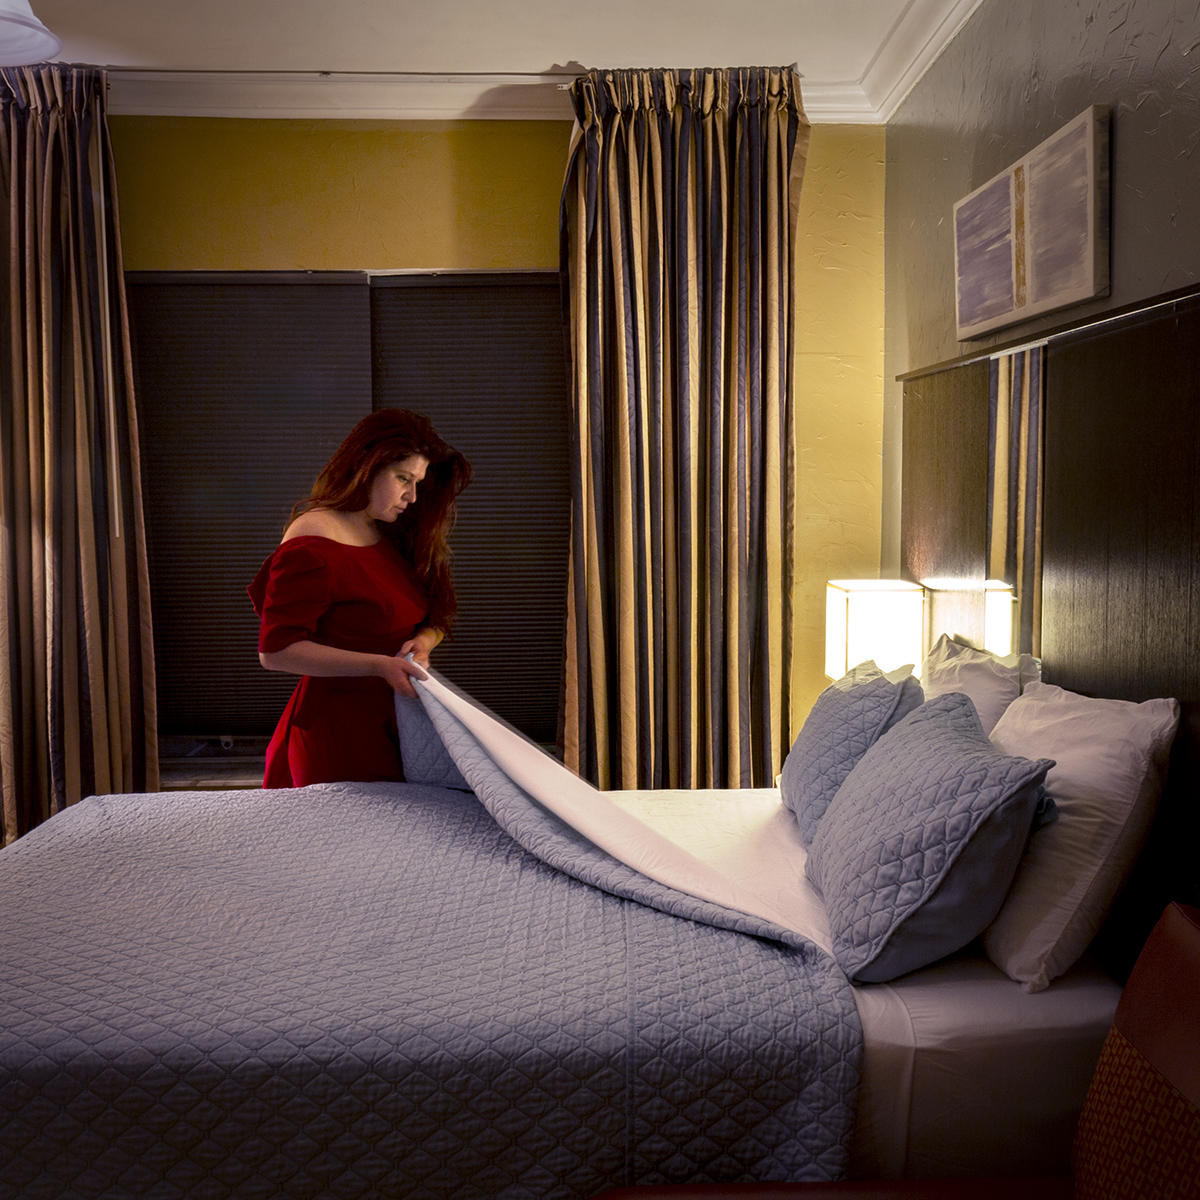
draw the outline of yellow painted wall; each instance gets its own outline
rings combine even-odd
[[[879,574],[882,483],[885,132],[882,126],[817,126],[813,128],[801,199],[797,269],[797,506],[796,569],[800,583],[794,598],[798,658],[793,675],[793,720],[799,722],[828,681],[824,674],[824,592],[826,579],[875,577]]]
[[[110,121],[117,165],[125,266],[129,269],[554,269],[558,262],[558,207],[570,131],[569,123],[469,121],[440,123],[113,117]],[[829,578],[877,575],[880,549],[883,322],[884,129],[878,126],[814,126],[801,199],[797,281],[798,471],[796,632],[799,658],[794,676],[794,721],[802,719],[823,686],[824,582]]]
[[[117,171],[125,268],[132,270],[556,269],[558,265],[558,209],[571,129],[570,122],[520,121],[376,122],[113,116],[109,119]]]

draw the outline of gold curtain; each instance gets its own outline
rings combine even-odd
[[[797,209],[809,129],[792,69],[593,71],[572,85],[577,124],[563,193],[561,258],[569,310],[574,437],[572,541],[563,717],[567,763],[605,788],[771,785],[790,743],[794,491],[793,280]]]
[[[0,189],[7,211],[0,233],[0,257],[6,276],[0,326],[0,578],[5,582],[0,621],[0,812],[4,844],[86,794],[158,789],[153,652],[136,419],[113,168],[105,112],[106,73],[97,69],[53,64],[0,70]]]

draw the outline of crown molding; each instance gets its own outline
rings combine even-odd
[[[512,120],[573,120],[573,111],[566,89],[573,76],[558,74],[455,74],[148,70],[110,66],[108,112],[113,115],[142,115],[298,119],[429,120],[485,119]],[[859,82],[826,82],[804,78],[801,89],[806,113],[812,123],[880,124],[890,119],[909,91],[979,5],[982,0],[911,0]]]
[[[882,119],[859,83],[831,83],[802,79],[801,84],[802,99],[806,115],[812,124],[878,124]]]
[[[288,72],[153,71],[108,67],[108,112],[112,115],[148,115],[243,118],[409,120],[501,119],[524,120],[573,120],[573,111],[565,86],[572,76],[530,74],[461,75]]]
[[[140,115],[296,119],[433,120],[478,119],[521,120],[572,120],[574,114],[566,89],[572,77],[557,75],[444,75],[140,70],[109,66],[108,112],[112,115]],[[859,83],[824,83],[804,80],[801,89],[808,119],[815,123],[877,123],[882,119]]]
[[[869,103],[882,123],[890,120],[908,93],[979,6],[982,0],[912,0],[885,40],[863,76],[862,87]]]

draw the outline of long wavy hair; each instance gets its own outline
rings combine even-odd
[[[425,624],[449,633],[458,609],[451,573],[448,538],[455,522],[457,497],[472,479],[472,469],[463,455],[445,443],[427,417],[409,410],[385,408],[366,416],[352,430],[317,477],[310,495],[294,506],[289,523],[303,513],[317,508],[356,513],[366,508],[375,476],[388,465],[420,454],[430,463],[424,479],[418,486],[416,499],[391,523],[379,522],[379,531],[395,545],[414,570],[431,603]]]

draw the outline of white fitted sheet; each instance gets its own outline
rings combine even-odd
[[[1121,991],[1118,985],[1094,966],[1082,962],[1043,992],[1029,995],[981,955],[963,955],[886,984],[867,985],[854,989],[864,1033],[864,1066],[850,1171],[857,1178],[1067,1174],[1075,1124]],[[829,928],[821,898],[804,875],[805,852],[793,817],[782,805],[778,789],[612,791],[606,796],[700,860],[764,899],[795,928],[829,951]]]

